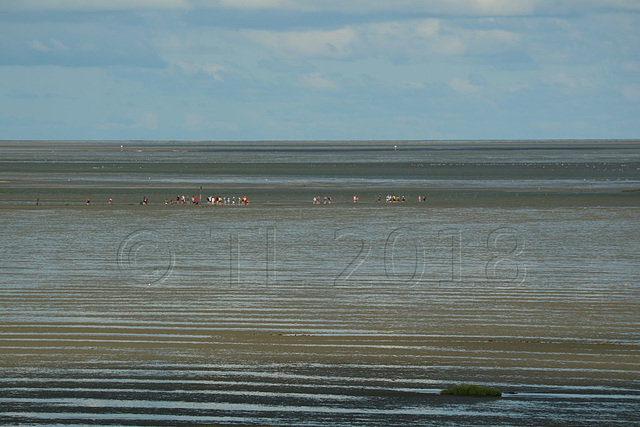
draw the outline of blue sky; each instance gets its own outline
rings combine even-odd
[[[0,3],[0,139],[162,139],[191,140],[460,139],[640,138],[640,0],[392,0],[90,0],[5,0]]]

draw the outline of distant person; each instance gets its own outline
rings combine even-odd
[[[113,200],[111,197],[109,200],[109,205],[112,205],[113,204]]]
[[[90,200],[88,197],[86,200],[86,204],[89,205],[90,204]]]
[[[143,205],[147,205],[148,201],[147,197],[145,197],[147,196],[143,197],[143,201],[142,203]]]

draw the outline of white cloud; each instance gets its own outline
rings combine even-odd
[[[382,52],[387,55],[396,56],[423,57],[434,54],[443,55],[457,55],[465,52],[467,48],[461,33],[449,28],[444,28],[440,20],[434,19],[403,21],[369,24],[359,27],[369,44],[368,48],[374,52]]]
[[[545,83],[558,88],[569,91],[574,92],[580,92],[590,90],[593,86],[592,82],[588,78],[579,76],[571,76],[564,72],[559,72],[550,77],[546,79]]]
[[[635,0],[565,0],[561,1],[553,0],[432,0],[397,0],[393,1],[383,0],[334,0],[312,1],[290,0],[191,0],[193,7],[202,7],[246,9],[282,9],[303,12],[334,12],[352,14],[365,14],[391,12],[404,13],[420,13],[436,15],[461,16],[523,16],[565,14],[585,14],[604,10],[626,12],[640,11],[640,3]]]
[[[219,6],[231,8],[250,9],[262,9],[283,8],[283,7],[290,8],[296,8],[295,2],[280,0],[219,0],[216,2]],[[202,6],[206,6],[206,3],[200,2],[196,2]]]
[[[51,49],[38,40],[33,40],[28,43],[31,48],[38,51],[43,52],[50,51]]]
[[[59,40],[55,39],[51,39],[50,42],[54,49],[59,50],[67,50],[69,49],[64,43]]]
[[[449,86],[454,89],[458,93],[464,95],[471,94],[479,91],[480,87],[472,84],[468,79],[453,78],[449,83]]]
[[[410,81],[408,82],[404,82],[399,84],[399,87],[403,89],[414,90],[422,90],[426,88],[427,87],[425,83],[421,82]]]
[[[530,82],[524,83],[518,83],[512,84],[510,85],[505,88],[506,92],[510,93],[511,94],[516,94],[519,92],[523,92],[528,91],[532,89],[532,85]]]
[[[222,65],[214,64],[204,64],[199,67],[202,71],[202,72],[208,75],[217,81],[222,81],[223,79],[220,73],[220,72],[225,70],[225,69]]]
[[[450,24],[446,25],[440,19],[424,19],[420,20],[395,21],[347,26],[336,30],[290,31],[281,32],[248,30],[244,32],[246,38],[252,42],[268,49],[276,56],[283,58],[350,59],[361,57],[406,57],[414,59],[422,59],[437,55],[451,56],[467,54],[478,55],[500,53],[517,48],[521,42],[521,36],[509,31],[497,29],[463,29]]]
[[[90,11],[94,10],[98,11],[102,10],[107,11],[148,9],[187,9],[192,6],[188,0],[21,0],[17,1],[6,1],[0,2],[0,11],[23,11],[27,12],[44,11]]]
[[[51,39],[47,42],[42,42],[38,40],[33,40],[27,43],[33,49],[41,52],[58,51],[62,51],[70,49],[63,43],[59,40],[55,39]]]
[[[549,79],[549,82],[553,84],[561,86],[574,87],[578,84],[577,83],[576,79],[572,78],[571,78],[564,73],[560,73],[556,74]]]
[[[324,91],[333,91],[338,90],[339,86],[335,81],[330,78],[319,73],[314,73],[310,74],[306,74],[302,76],[299,81],[299,85],[303,87],[315,90]]]
[[[224,66],[218,64],[212,63],[199,64],[194,62],[189,62],[181,60],[176,60],[165,58],[164,59],[169,63],[172,68],[179,70],[187,75],[204,74],[210,76],[216,81],[224,81],[221,72],[225,70]]]
[[[278,56],[285,57],[307,57],[340,59],[352,56],[356,53],[361,42],[356,30],[352,28],[343,28],[338,30],[320,31],[295,31],[282,32],[249,30],[245,33],[247,38],[252,42],[267,48]]]
[[[0,11],[38,11],[111,10],[178,9],[213,8],[255,10],[278,9],[296,12],[333,12],[351,14],[366,14],[390,12],[405,13],[418,13],[453,16],[525,16],[563,14],[585,14],[604,11],[612,12],[640,12],[640,3],[636,0],[516,0],[397,0],[393,1],[383,0],[325,0],[321,1],[301,0],[21,0],[0,2]]]

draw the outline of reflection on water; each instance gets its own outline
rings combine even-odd
[[[88,369],[51,372],[44,376],[36,368],[23,372],[20,378],[6,377],[4,390],[10,397],[0,397],[0,402],[12,408],[2,414],[6,422],[43,423],[75,423],[96,420],[115,424],[149,422],[165,424],[178,423],[246,423],[319,425],[328,423],[341,425],[380,423],[391,425],[455,423],[465,425],[521,424],[527,425],[554,424],[559,420],[573,424],[582,424],[585,413],[589,414],[588,423],[613,425],[633,420],[640,395],[637,390],[606,388],[595,394],[581,392],[563,392],[561,387],[551,392],[523,392],[506,394],[500,399],[439,396],[437,389],[423,389],[412,387],[419,380],[403,377],[425,367],[403,367],[392,365],[383,368],[369,365],[351,366],[366,377],[348,375],[327,377],[321,371],[341,369],[333,365],[247,365],[196,366],[188,364],[149,370]],[[392,375],[391,379],[379,376],[379,369]],[[293,370],[298,375],[280,375]]]

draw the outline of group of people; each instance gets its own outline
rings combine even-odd
[[[331,196],[324,196],[323,201],[322,203],[321,200],[320,196],[317,196],[313,198],[313,204],[331,204],[332,201]]]
[[[229,205],[248,205],[250,202],[246,196],[238,197],[219,197],[207,196],[207,203],[214,206]],[[199,200],[197,196],[179,195],[174,199],[165,199],[165,205],[182,204],[199,204]],[[402,203],[407,201],[406,196],[387,195],[385,199],[386,203]],[[331,196],[315,196],[313,199],[313,204],[331,204],[332,200]],[[418,202],[426,202],[427,195],[418,195]],[[148,205],[148,200],[146,195],[140,203],[142,205]],[[359,200],[358,196],[354,195],[353,202],[357,203]],[[378,202],[382,202],[382,196],[376,196]],[[85,204],[90,205],[90,199],[88,197]],[[109,198],[109,205],[113,204],[113,199]]]
[[[248,205],[250,202],[246,196],[238,197],[217,197],[207,196],[207,204],[216,206],[225,205]],[[179,195],[174,199],[165,199],[165,206],[176,204],[188,204],[197,205],[199,204],[199,200],[197,196]],[[145,195],[139,205],[148,205],[148,199]],[[90,206],[90,198],[86,198],[86,204]],[[113,199],[109,198],[108,202],[111,206],[113,203]],[[331,202],[331,198],[329,196],[329,203]],[[327,199],[325,196],[325,204]]]
[[[391,203],[406,202],[406,197],[404,196],[391,195],[387,195],[386,198],[386,203]],[[378,196],[378,202],[381,202],[382,200],[381,196]]]
[[[238,197],[221,197],[207,196],[207,204],[214,206],[229,205],[248,205],[250,202],[246,196]],[[166,205],[171,204],[194,204],[196,205],[200,202],[197,196],[181,195],[183,196],[177,196],[176,200],[170,200],[166,199],[165,202]]]
[[[224,205],[248,205],[250,202],[246,196],[238,197],[216,197],[208,196],[207,199],[208,204],[217,206]]]
[[[192,196],[186,195],[178,195],[175,200],[171,199],[172,200],[166,199],[165,200],[165,205],[172,204],[198,204],[198,197],[196,196],[190,197]]]
[[[387,195],[385,199],[386,203],[402,203],[407,201],[407,197],[403,195],[402,196],[396,195]],[[322,199],[319,195],[313,198],[313,204],[331,204],[332,200],[330,196],[325,196]],[[418,202],[426,202],[426,195],[418,195]],[[353,203],[358,203],[360,198],[356,195],[353,195]],[[376,196],[377,202],[382,202],[383,198],[382,196]]]

